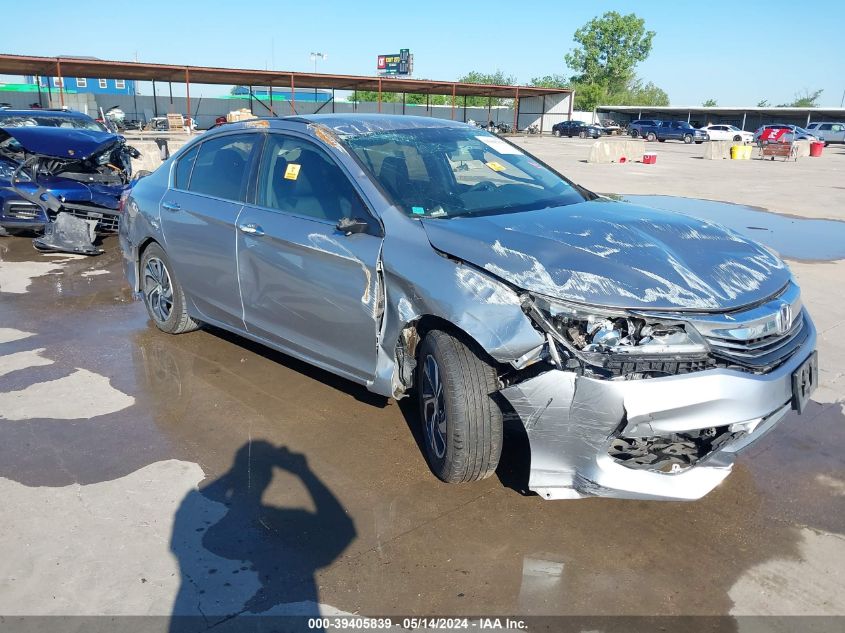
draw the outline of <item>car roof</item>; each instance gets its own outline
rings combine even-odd
[[[205,133],[215,134],[238,129],[248,129],[258,127],[285,130],[294,130],[313,125],[328,127],[340,137],[347,137],[380,132],[427,128],[446,128],[469,127],[466,123],[444,119],[407,115],[365,114],[331,114],[293,115],[281,117],[264,117],[222,124]]]
[[[72,118],[83,118],[88,119],[92,118],[83,113],[69,110],[51,109],[0,109],[0,114],[4,115],[21,116],[36,116],[40,115],[45,116],[54,116]]]

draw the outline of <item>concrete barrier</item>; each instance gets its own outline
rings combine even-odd
[[[141,154],[140,158],[132,160],[133,174],[141,170],[154,171],[163,161],[166,157],[160,143],[156,141],[157,138],[166,140],[167,151],[170,156],[194,137],[186,134],[167,134],[136,136],[126,136],[126,143],[138,150]]]
[[[730,159],[730,147],[736,143],[732,141],[710,141],[703,143],[703,158],[709,160]]]
[[[602,138],[595,141],[592,146],[587,161],[589,163],[619,163],[623,157],[628,162],[640,161],[645,151],[645,142],[641,139],[634,139],[622,137],[613,137],[611,138]]]

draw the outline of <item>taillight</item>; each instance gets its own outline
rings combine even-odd
[[[126,202],[130,194],[130,189],[125,189],[121,194],[118,205],[118,212],[123,213]]]

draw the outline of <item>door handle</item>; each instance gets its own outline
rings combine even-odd
[[[246,223],[238,225],[238,228],[241,232],[252,235],[260,236],[264,235],[264,231],[262,227],[255,223]]]
[[[182,208],[178,203],[174,202],[162,202],[161,205],[163,209],[173,212],[178,211]]]

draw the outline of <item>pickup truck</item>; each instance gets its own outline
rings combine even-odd
[[[668,140],[680,140],[687,144],[694,142],[698,144],[710,139],[704,131],[695,128],[687,122],[683,121],[657,121],[655,125],[644,125],[640,128],[639,133],[642,137],[649,141],[657,140],[661,142]]]

